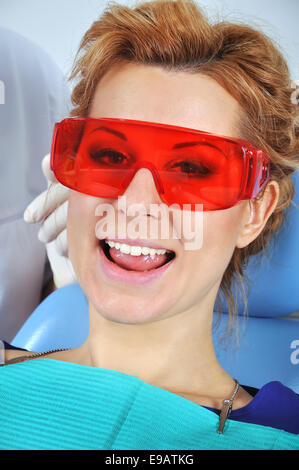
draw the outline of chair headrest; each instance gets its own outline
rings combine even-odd
[[[249,260],[248,266],[244,271],[250,282],[249,289],[247,289],[248,309],[249,316],[266,317],[286,316],[299,310],[299,170],[291,175],[294,185],[295,192],[292,205],[285,211],[285,219],[280,230],[270,238],[268,250],[269,254],[269,259],[265,257],[262,252],[252,256]],[[239,315],[243,315],[244,305],[242,295],[233,283],[232,290],[233,294],[237,300],[239,306],[238,311]],[[221,297],[221,305],[225,313],[228,313],[228,307],[222,295]],[[217,311],[217,306],[215,303],[215,311]]]

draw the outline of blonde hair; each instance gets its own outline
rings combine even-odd
[[[191,0],[155,0],[155,1],[136,2],[134,9],[111,1],[98,20],[93,23],[82,39],[69,80],[78,80],[72,91],[72,102],[74,106],[70,116],[87,116],[90,104],[97,85],[103,75],[115,64],[130,62],[137,64],[156,65],[168,70],[204,74],[214,79],[234,97],[240,105],[243,113],[240,117],[240,136],[262,149],[269,155],[271,162],[270,172],[271,178],[279,182],[280,192],[278,203],[259,236],[245,248],[236,248],[225,272],[219,289],[226,299],[229,315],[229,329],[235,324],[233,320],[237,315],[237,306],[231,290],[234,281],[242,289],[246,313],[247,301],[243,281],[245,277],[244,270],[248,263],[249,257],[265,250],[271,235],[278,231],[284,221],[285,211],[291,204],[294,192],[291,174],[299,168],[298,120],[299,106],[294,106],[291,100],[293,90],[288,67],[281,53],[271,40],[263,33],[247,25],[223,21],[212,25],[195,2]],[[221,310],[219,298],[217,308]]]

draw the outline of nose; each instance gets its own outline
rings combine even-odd
[[[163,203],[158,191],[156,185],[152,172],[147,168],[140,168],[135,174],[123,195],[126,197],[126,203],[128,207],[131,204],[140,204],[144,205],[148,214],[149,212],[151,204],[159,204]]]

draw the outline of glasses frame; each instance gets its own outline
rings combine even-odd
[[[186,131],[195,135],[205,135],[222,139],[228,142],[236,143],[241,146],[245,163],[245,168],[241,183],[241,187],[238,199],[230,208],[242,200],[255,198],[264,188],[270,179],[270,160],[267,154],[262,150],[255,147],[247,140],[238,138],[234,138],[199,130],[166,124],[119,118],[108,118],[70,117],[55,123],[52,140],[50,166],[55,175],[55,148],[58,131],[69,122],[78,121],[90,122],[95,121],[108,123],[109,122],[119,122],[137,124],[160,128]],[[130,180],[131,181],[137,171],[141,168],[147,168],[152,172],[156,186],[160,194],[163,195],[163,188],[161,187],[159,173],[155,166],[150,162],[142,160],[137,163],[134,167],[134,173]]]

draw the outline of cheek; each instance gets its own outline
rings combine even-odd
[[[226,268],[232,256],[236,246],[239,233],[241,229],[243,218],[243,204],[240,204],[228,209],[220,211],[212,211],[206,213],[204,227],[203,248],[213,255],[213,259],[218,265],[220,264]]]
[[[67,228],[67,232],[69,255],[75,270],[75,272],[79,262],[81,263],[82,261],[96,243],[95,232],[95,208],[98,203],[98,199],[75,191],[70,190],[70,193],[68,203]]]
[[[232,247],[235,243],[236,238],[238,231],[238,218],[233,215],[228,213],[223,213],[226,211],[220,211],[224,214],[209,213],[205,220],[204,229],[204,237],[203,244],[210,248],[214,247],[216,249],[223,249],[226,247]]]
[[[175,281],[175,289],[173,289],[174,303],[179,299],[178,309],[190,309],[203,299],[207,298],[207,302],[216,298],[220,283],[224,273],[230,261],[234,251],[242,217],[242,211],[238,206],[221,211],[207,211],[202,213],[202,247],[188,250],[183,248],[179,254],[177,268],[177,275]],[[192,215],[188,219],[189,226],[195,231],[196,224]],[[182,237],[182,243],[186,246],[185,237]],[[186,233],[186,227],[183,227],[183,233]]]
[[[80,199],[79,194],[72,190],[70,192],[68,202],[67,226],[69,252],[74,250],[71,249],[76,242],[76,240],[80,235],[80,222],[84,214],[84,209],[81,198]]]
[[[231,208],[221,211],[208,211],[203,213],[202,224],[202,247],[193,251],[185,251],[185,259],[194,273],[194,265],[201,267],[197,271],[199,279],[204,274],[205,279],[212,283],[216,279],[222,278],[224,272],[230,261],[235,249],[242,222],[243,210],[241,206],[237,205]]]

